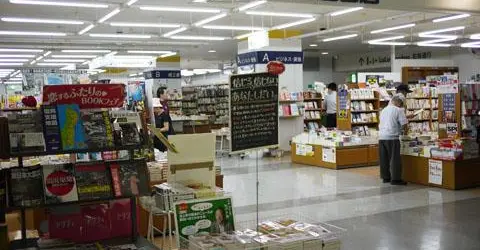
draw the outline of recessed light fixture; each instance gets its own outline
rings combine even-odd
[[[308,46],[313,47],[318,47],[318,44],[311,44]]]
[[[303,24],[312,22],[316,20],[316,18],[308,18],[310,19],[306,19],[294,22],[284,24],[273,27],[272,26],[272,30],[281,29],[283,29],[295,26],[301,25]]]
[[[371,31],[370,33],[372,34],[381,33],[394,30],[403,29],[413,27],[417,25],[413,23],[411,24],[409,24],[397,26],[381,29]]]
[[[349,34],[351,35],[346,35],[334,37],[323,39],[323,42],[327,42],[331,41],[340,40],[346,39],[353,38],[358,36],[358,34]]]
[[[208,18],[206,18],[195,23],[194,22],[194,26],[200,26],[211,22],[225,17],[227,16],[227,13],[222,13]]]
[[[22,49],[6,48],[0,48],[0,52],[32,52],[36,53],[43,52],[43,50],[37,49]]]
[[[155,11],[174,12],[183,12],[202,13],[219,13],[222,11],[219,9],[214,9],[198,8],[178,7],[174,7],[150,6],[141,6],[140,9],[143,10]]]
[[[100,23],[102,23],[111,18],[119,13],[120,13],[121,9],[119,8],[117,8],[115,9],[109,13],[107,14],[98,21]]]
[[[276,12],[258,11],[247,11],[246,14],[249,15],[271,16],[288,17],[310,18],[314,18],[314,15],[310,14],[298,13],[290,13]]]
[[[207,51],[209,52],[207,53],[216,53],[217,51],[213,49],[211,49]]]
[[[46,19],[30,18],[26,18],[8,17],[4,17],[0,19],[5,22],[9,22],[26,23],[38,23],[57,24],[76,25],[81,25],[85,23],[82,21],[67,20],[53,19]]]
[[[62,50],[62,52],[67,53],[109,53],[112,51],[110,50]]]
[[[328,55],[330,53],[328,52],[323,52],[320,54],[324,55]]]
[[[214,41],[219,41],[228,39],[224,37],[210,36],[173,36],[169,37],[172,39],[185,40],[201,40]]]
[[[111,22],[110,24],[111,26],[126,27],[145,27],[164,28],[177,28],[182,26],[179,24],[158,23],[145,23],[127,22]]]
[[[168,32],[163,35],[163,37],[168,37],[178,33],[180,33],[187,30],[187,28],[186,27],[183,27],[176,29],[172,31]]]
[[[358,11],[364,9],[364,7],[353,7],[355,8],[351,8],[339,11],[333,12],[328,15],[332,16],[337,16],[353,12]]]
[[[95,27],[95,25],[93,24],[88,25],[86,28],[85,28],[78,32],[78,35],[82,35]]]
[[[34,58],[35,56],[36,55],[24,54],[0,54],[0,58]]]
[[[0,35],[5,35],[24,36],[64,36],[68,35],[66,33],[54,32],[43,32],[25,31],[0,31]]]
[[[41,5],[54,6],[78,7],[91,8],[107,8],[110,7],[106,4],[102,4],[86,3],[70,1],[47,1],[27,0],[10,0],[10,3],[17,4]]]
[[[147,39],[151,38],[151,35],[130,34],[112,34],[94,33],[90,33],[89,36],[92,37],[112,38],[123,38],[142,39]]]
[[[259,1],[253,1],[244,5],[239,7],[238,10],[241,12],[258,6],[264,4],[268,2],[265,0],[261,0]]]
[[[448,16],[436,19],[433,20],[434,23],[447,21],[452,20],[466,18],[472,16],[469,14],[458,14],[460,15],[456,15]]]

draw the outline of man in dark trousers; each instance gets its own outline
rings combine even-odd
[[[384,183],[390,182],[393,185],[406,185],[407,183],[402,180],[402,169],[400,151],[400,142],[399,138],[403,131],[406,131],[408,121],[403,108],[402,108],[404,104],[401,96],[395,95],[387,107],[383,109],[380,115],[379,138],[380,173]]]

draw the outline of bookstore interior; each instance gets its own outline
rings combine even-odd
[[[265,184],[259,185],[259,160],[282,158],[293,164],[337,173],[380,165],[379,133],[382,113],[394,96],[400,96],[408,123],[399,139],[403,181],[416,185],[456,191],[480,186],[480,55],[479,0],[457,5],[448,1],[428,4],[417,0],[391,1],[374,0],[352,1],[311,1],[235,0],[231,1],[195,0],[34,1],[0,0],[0,235],[0,249],[206,249],[296,249],[329,250],[350,249],[342,246],[347,230],[334,224],[316,220],[302,214],[266,215],[258,201]],[[248,183],[237,183],[222,171],[225,161],[254,161],[256,177]],[[250,185],[252,199],[256,198],[254,217],[236,216],[236,185]]]

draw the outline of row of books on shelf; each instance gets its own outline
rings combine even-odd
[[[285,104],[279,106],[279,115],[280,117],[293,116],[299,116],[301,115],[299,107],[297,104]]]
[[[478,101],[462,101],[461,106],[462,104],[462,115],[478,115],[480,110],[480,100]]]
[[[147,166],[145,160],[138,160],[137,161],[101,162],[95,163],[44,165],[39,165],[28,167],[20,167],[8,169],[5,176],[8,187],[8,195],[7,203],[9,207],[34,207],[44,205],[59,204],[67,202],[103,200],[118,197],[127,197],[141,195],[149,195],[149,182]]]
[[[75,104],[64,104],[66,105],[46,106],[42,106],[41,110],[33,110],[26,113],[10,113],[8,116],[8,123],[10,147],[12,153],[56,152],[72,150],[99,149],[108,149],[117,147],[134,146],[139,146],[142,142],[139,130],[141,124],[139,113],[127,111],[96,111],[80,110],[79,106]]]
[[[414,133],[415,134],[420,134],[428,132],[434,132],[438,131],[438,122],[436,121],[431,123],[427,121],[425,122],[414,122],[408,123],[408,130],[410,134]]]
[[[308,102],[304,102],[305,109],[318,109],[322,108],[321,106],[320,108],[317,101],[306,101]]]
[[[313,130],[315,131],[320,129],[320,126],[318,122],[307,122],[309,123],[305,123],[307,124],[305,125],[308,130]]]
[[[375,99],[374,90],[372,89],[351,89],[350,92],[350,99],[353,100],[362,100],[371,99]]]
[[[419,87],[411,89],[412,91],[412,93],[408,93],[407,96],[407,98],[438,98],[438,92],[436,87],[435,87],[421,86],[423,87]]]
[[[353,133],[358,135],[359,136],[370,136],[375,133],[376,129],[375,128],[371,128],[367,126],[355,126],[351,128]]]
[[[280,93],[280,101],[303,101],[303,93],[301,92],[290,92],[282,90]]]
[[[352,111],[374,111],[374,107],[373,103],[369,102],[368,104],[366,101],[352,101]]]
[[[304,118],[307,119],[320,119],[321,117],[321,112],[319,111],[305,111],[305,113]]]
[[[476,135],[476,128],[479,127],[480,127],[480,116],[463,116],[462,119],[462,129],[465,129],[474,131]]]
[[[445,74],[443,75],[434,75],[426,76],[426,82],[428,83],[437,85],[438,84],[458,84],[459,82],[458,78],[458,74]]]
[[[352,114],[352,123],[376,123],[378,122],[378,118],[376,113],[361,113],[359,114]]]
[[[438,107],[438,99],[431,99],[433,100],[425,99],[407,99],[406,102],[407,109],[423,109],[421,108],[428,109],[432,109],[430,108],[437,109]]]
[[[480,98],[480,83],[474,83],[472,84],[462,84],[459,86],[459,90],[463,101],[464,100],[466,101],[473,100],[479,100]]]
[[[200,98],[213,98],[224,97],[229,95],[229,85],[227,84],[222,84],[220,85],[214,85],[199,87],[197,87],[196,91],[198,92],[197,97]]]
[[[434,111],[426,110],[413,118],[412,117],[411,121],[420,120],[430,120],[430,119],[434,120],[438,120],[438,110],[432,110]],[[414,110],[407,110],[406,115],[413,115],[416,111]]]

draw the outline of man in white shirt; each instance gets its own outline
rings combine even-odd
[[[323,106],[323,107],[326,111],[326,127],[329,128],[336,128],[336,120],[337,100],[337,87],[335,83],[330,83],[327,87],[328,91],[327,96],[326,94]]]
[[[399,138],[403,131],[405,131],[407,127],[408,121],[403,108],[403,101],[401,97],[397,95],[395,95],[388,106],[382,110],[380,115],[379,134],[379,145],[380,167],[380,173],[384,183],[391,182],[392,185],[406,185],[407,183],[402,180],[402,169],[400,151],[400,142]]]

